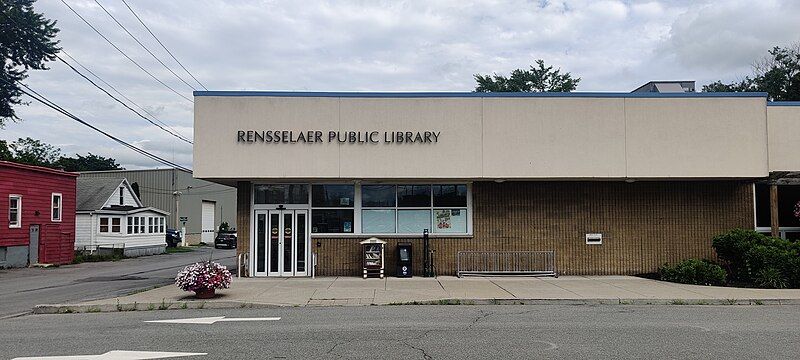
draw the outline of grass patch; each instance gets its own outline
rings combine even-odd
[[[687,305],[687,302],[681,299],[674,299],[668,304],[673,305]]]
[[[162,297],[162,301],[161,303],[158,307],[158,310],[165,310],[169,309],[172,305],[172,303],[167,303]]]
[[[196,250],[189,246],[185,247],[167,247],[165,252],[168,254],[177,253],[183,253],[195,251]]]

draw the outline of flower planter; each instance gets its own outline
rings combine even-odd
[[[211,288],[212,289],[199,289],[195,291],[195,298],[200,299],[210,299],[214,297],[215,295],[215,289]]]
[[[200,299],[209,299],[214,297],[216,289],[226,289],[230,287],[232,276],[225,266],[211,261],[204,261],[186,266],[183,270],[178,273],[175,279],[177,287],[185,291],[195,292],[195,298]]]

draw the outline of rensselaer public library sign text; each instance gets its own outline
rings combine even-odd
[[[251,130],[237,130],[237,142],[252,143],[274,143],[278,144],[311,143],[336,142],[346,144],[391,143],[395,144],[428,143],[437,143],[441,132],[437,131],[335,131],[324,132],[317,130],[300,131],[286,130],[269,130],[265,131]]]

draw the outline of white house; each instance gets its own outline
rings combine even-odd
[[[75,249],[124,248],[124,256],[137,256],[164,253],[166,244],[165,239],[166,222],[165,218],[169,213],[159,209],[144,206],[126,179],[90,178],[79,177],[77,183],[76,239]]]

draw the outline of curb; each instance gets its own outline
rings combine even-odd
[[[73,304],[41,304],[34,307],[31,312],[33,314],[58,314],[81,313],[99,313],[120,312],[143,311],[178,310],[193,309],[224,309],[247,308],[274,308],[288,306],[282,305],[259,303],[253,303],[233,301],[211,301],[207,302],[199,301],[180,301],[177,302],[139,303],[99,304],[95,305]]]
[[[37,314],[101,313],[118,312],[169,310],[198,309],[274,308],[287,307],[320,307],[343,306],[372,306],[376,305],[385,306],[414,305],[576,305],[592,306],[601,305],[692,305],[696,306],[709,305],[776,305],[795,306],[800,305],[800,299],[443,299],[435,300],[403,302],[384,304],[340,305],[304,305],[282,304],[253,303],[238,301],[190,301],[147,303],[106,304],[91,305],[77,304],[46,304],[36,305],[30,313]]]

